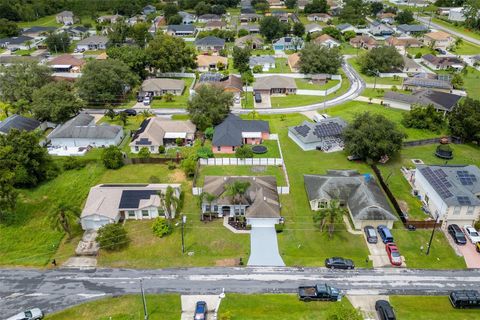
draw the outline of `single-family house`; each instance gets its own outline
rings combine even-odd
[[[204,183],[203,192],[213,195],[215,199],[209,203],[205,197],[202,201],[202,213],[216,214],[219,217],[243,217],[247,220],[247,224],[251,224],[256,220],[262,220],[263,224],[278,224],[281,218],[280,214],[281,208],[277,188],[276,178],[272,176],[206,176]],[[236,182],[248,183],[248,188],[244,194],[236,196],[234,201],[228,191],[228,186]]]
[[[305,25],[305,30],[307,33],[322,32],[323,28],[319,25],[315,23],[313,23]]]
[[[94,147],[104,147],[113,145],[117,145],[121,142],[124,135],[122,126],[104,124],[98,125],[95,124],[95,118],[90,115],[82,113],[55,128],[47,137],[53,148],[85,148],[89,146]]]
[[[358,30],[353,26],[351,24],[345,23],[346,24],[342,24],[336,25],[336,27],[342,34],[348,31],[352,31],[356,33],[358,33]]]
[[[353,170],[330,170],[324,175],[304,175],[304,182],[307,195],[311,210],[317,211],[327,209],[338,202],[338,206],[347,210],[353,223],[355,229],[360,230],[369,225],[373,226],[384,225],[392,229],[394,222],[399,219],[394,215],[386,197],[382,190],[376,182],[373,176],[369,174],[361,174],[357,171]]]
[[[413,35],[417,34],[417,35],[426,33],[429,31],[428,27],[422,24],[410,25],[406,24],[402,24],[398,26],[397,27],[397,32],[401,35]]]
[[[212,21],[221,21],[222,19],[223,18],[219,15],[215,14],[203,14],[198,17],[198,22],[201,23],[206,23]]]
[[[205,73],[201,74],[198,80],[195,85],[195,90],[204,85],[210,85],[221,88],[224,92],[228,92],[233,94],[235,98],[240,99],[241,94],[243,91],[243,83],[240,77],[233,75],[225,76],[221,74],[217,73]]]
[[[460,59],[456,57],[452,56],[445,56],[441,57],[435,56],[431,54],[426,55],[422,56],[422,62],[430,68],[434,70],[443,70],[450,69],[461,70],[465,67],[465,63]]]
[[[126,21],[129,26],[133,26],[138,23],[142,22],[146,22],[147,21],[147,17],[144,15],[136,15],[127,19],[127,21]]]
[[[225,41],[224,39],[213,36],[207,36],[207,37],[195,40],[195,46],[198,51],[212,51],[217,52],[224,49],[225,47]]]
[[[41,123],[35,119],[22,116],[17,114],[13,114],[2,121],[0,121],[0,134],[8,134],[11,129],[16,129],[20,131],[26,131],[28,132],[33,131],[40,127]]]
[[[411,59],[406,56],[403,56],[404,64],[404,68],[403,66],[402,72],[407,73],[418,73],[423,71],[423,70],[422,66],[418,64],[415,60]]]
[[[85,230],[98,230],[103,226],[108,224],[122,222],[125,220],[133,220],[154,219],[160,217],[171,218],[175,218],[175,207],[167,208],[162,200],[161,195],[166,193],[168,187],[173,188],[173,194],[175,198],[180,198],[180,184],[100,184],[91,188],[84,207],[80,216],[81,227]]]
[[[196,23],[197,18],[195,14],[193,14],[183,11],[179,11],[178,13],[182,18],[182,24],[193,24],[195,21]]]
[[[384,96],[384,101],[387,103],[391,102],[395,102],[397,105],[400,104],[406,108],[410,108],[415,105],[427,106],[432,105],[437,111],[445,113],[451,112],[458,104],[459,100],[463,97],[453,94],[440,91],[428,90],[420,90],[414,92],[411,94],[404,94],[391,91],[387,91]]]
[[[223,21],[208,21],[203,28],[203,30],[210,31],[217,29],[222,30],[227,28],[227,24]]]
[[[453,88],[451,82],[446,80],[440,79],[425,78],[417,77],[412,77],[404,79],[402,86],[403,90],[412,90],[429,89],[433,89],[437,91],[441,91],[450,92]]]
[[[350,45],[354,47],[355,48],[363,48],[369,50],[370,50],[379,46],[379,42],[372,37],[367,35],[359,35],[361,36],[356,36],[349,41]]]
[[[34,38],[33,37],[25,36],[22,35],[17,37],[12,37],[0,39],[0,48],[6,48],[6,49],[15,51],[16,50],[29,50],[36,47],[37,43],[36,43]]]
[[[312,13],[307,16],[308,21],[325,22],[325,23],[332,19],[332,18],[329,14],[323,13]]]
[[[471,225],[480,218],[480,169],[474,165],[417,165],[413,183],[415,189],[414,191],[428,210],[434,219],[438,217],[443,221],[443,225],[457,224],[462,226],[467,224]]]
[[[64,30],[66,31],[69,36],[72,40],[80,40],[87,37],[87,36],[91,35],[90,31],[88,28],[81,26],[71,26]]]
[[[412,37],[392,37],[394,36],[387,38],[385,43],[396,48],[399,51],[404,51],[408,48],[418,48],[423,46],[423,43],[417,39]]]
[[[313,40],[314,43],[320,45],[330,48],[336,47],[340,46],[340,42],[339,42],[329,35],[327,34],[323,34]]]
[[[394,34],[395,32],[392,28],[378,21],[372,21],[369,25],[369,33],[373,35],[374,36],[389,36]]]
[[[82,68],[86,62],[85,60],[76,57],[70,54],[65,54],[58,56],[47,62],[47,63],[55,72],[76,73],[80,73]]]
[[[271,12],[271,16],[272,16],[276,17],[279,21],[284,23],[288,23],[289,16],[288,12],[280,10],[276,10]]]
[[[260,21],[260,20],[262,17],[261,15],[254,13],[241,13],[240,16],[240,23],[248,23]]]
[[[257,66],[261,66],[263,72],[267,72],[271,69],[275,69],[275,60],[274,56],[268,55],[263,55],[261,56],[251,56],[249,59],[249,65],[250,69],[252,69]]]
[[[43,39],[47,37],[49,33],[54,33],[57,29],[56,27],[32,26],[32,27],[24,29],[21,31],[21,35],[31,37],[37,39]]]
[[[455,40],[452,35],[442,31],[438,31],[434,32],[431,32],[424,35],[424,41],[425,45],[434,47],[436,49],[441,49],[445,50],[449,47],[453,45]]]
[[[179,96],[183,94],[185,87],[185,81],[183,80],[164,78],[151,78],[143,81],[141,86],[140,95],[145,95],[146,93],[150,93],[154,96],[161,96],[168,93]]]
[[[265,140],[269,140],[270,132],[268,121],[258,120],[244,120],[233,114],[229,114],[224,120],[224,121],[215,127],[212,142],[212,151],[215,153],[235,153],[236,148],[246,144],[252,145],[261,144]]]
[[[190,120],[181,121],[179,120],[173,120],[156,117],[152,117],[144,120],[141,124],[139,129],[135,132],[129,145],[132,153],[138,153],[141,149],[145,147],[152,153],[159,153],[159,146],[177,146],[180,140],[182,145],[188,145],[194,142],[196,127]]]
[[[285,6],[285,4],[283,0],[267,0],[267,1],[269,4],[270,8],[284,8]]]
[[[294,78],[283,76],[272,75],[274,76],[268,76],[256,78],[253,85],[253,89],[255,94],[257,93],[271,95],[285,95],[296,94],[297,90],[297,86]]]
[[[75,21],[74,20],[74,15],[72,11],[62,11],[56,15],[56,22],[60,24],[69,25],[73,25]]]
[[[458,22],[464,22],[466,19],[466,17],[464,13],[464,7],[458,7],[454,8],[450,8],[448,16],[448,20]]]
[[[320,150],[327,152],[331,152],[343,150],[343,142],[342,135],[343,131],[347,125],[343,119],[338,117],[329,117],[331,118],[322,119],[317,122],[313,122],[305,121],[300,125],[289,127],[288,131],[288,135],[303,151]]]
[[[114,15],[106,15],[98,17],[97,20],[98,23],[109,23],[113,24],[123,19],[123,16],[116,14]]]
[[[246,30],[251,34],[256,34],[260,33],[260,26],[257,24],[252,24],[248,25],[241,25],[239,26],[239,30]]]
[[[154,34],[158,31],[163,29],[161,28],[167,24],[166,18],[162,15],[154,18],[148,32],[152,34]],[[168,33],[166,30],[167,34],[171,35],[175,35],[175,33]]]
[[[288,56],[287,60],[289,67],[292,72],[297,73],[300,71],[300,64],[299,66],[300,59],[300,55],[297,51],[297,53],[294,53]]]
[[[77,50],[81,51],[94,50],[92,51],[101,50],[106,50],[109,44],[109,38],[105,36],[93,35],[79,41],[76,45]]]
[[[376,15],[376,16],[379,21],[383,23],[392,24],[395,22],[395,14],[390,12],[381,12]]]
[[[142,12],[144,15],[148,15],[151,14],[156,13],[156,7],[152,5],[145,5],[147,6],[143,7]]]
[[[203,72],[209,71],[212,70],[218,70],[223,69],[228,67],[228,58],[222,56],[204,55],[197,55],[196,61],[197,63],[197,70]]]
[[[172,36],[183,37],[191,37],[195,35],[196,31],[196,27],[192,24],[183,24],[181,25],[168,25],[166,31],[167,34]]]
[[[235,40],[235,46],[242,48],[246,48],[247,47],[253,50],[260,49],[264,48],[263,47],[264,42],[260,37],[252,35],[246,35]]]
[[[287,36],[289,37],[283,37],[279,39],[273,43],[273,49],[277,51],[294,50],[296,51],[303,48],[304,44],[304,42],[302,38],[298,37],[293,37]]]

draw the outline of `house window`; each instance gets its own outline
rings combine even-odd
[[[142,217],[149,217],[149,211],[147,210],[142,210]]]
[[[154,146],[151,146],[150,148],[150,152],[151,150],[153,153],[154,149]]]
[[[213,211],[216,212],[218,211],[218,206],[216,205],[213,206]]]
[[[158,215],[164,217],[165,217],[165,210],[162,208],[158,208]]]
[[[327,208],[327,202],[325,201],[320,201],[318,205],[318,206],[320,209],[324,209]]]
[[[210,212],[211,208],[210,205],[205,205],[205,210],[206,212]]]
[[[232,151],[235,151],[235,146],[232,146]]]
[[[137,146],[135,146],[135,151],[138,152],[139,151],[139,147]]]
[[[128,217],[135,217],[136,215],[135,216],[135,211],[129,210],[128,213]]]
[[[217,151],[221,151],[221,146],[217,146]]]
[[[459,215],[460,213],[461,208],[459,207],[454,207],[453,214],[455,215]]]
[[[473,215],[474,213],[474,208],[473,206],[469,206],[467,209],[467,215]]]

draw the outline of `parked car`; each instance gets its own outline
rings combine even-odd
[[[375,310],[376,310],[378,315],[379,315],[380,320],[396,320],[396,317],[393,309],[389,302],[385,300],[377,300],[375,304]]]
[[[352,260],[339,257],[334,257],[330,258],[325,259],[325,265],[327,268],[336,269],[354,269],[355,266]]]
[[[480,235],[476,229],[470,225],[465,225],[464,228],[465,233],[469,239],[472,243],[473,244],[480,242]]]
[[[392,243],[387,243],[385,246],[386,251],[390,261],[392,265],[396,266],[400,266],[402,263],[402,259],[396,244]]]
[[[457,291],[452,291],[449,295],[449,299],[451,303],[454,308],[480,308],[480,292],[473,290],[459,290]]]
[[[145,97],[141,95],[137,95],[137,102],[143,102],[144,98]]]
[[[383,243],[389,243],[394,242],[394,239],[390,231],[387,226],[383,225],[379,225],[377,228],[378,233],[382,239]]]
[[[124,112],[129,116],[135,116],[137,115],[137,111],[133,109],[126,109],[122,112]]]
[[[32,308],[32,309],[21,312],[13,316],[8,318],[7,320],[36,320],[43,319],[44,316],[42,311],[38,308]]]
[[[308,302],[315,300],[322,301],[340,301],[342,296],[339,290],[326,284],[318,284],[314,286],[299,286],[298,291],[299,300],[303,301]]]
[[[364,230],[366,237],[368,243],[376,244],[378,241],[378,239],[377,234],[374,227],[372,226],[366,226],[365,225]]]
[[[262,98],[260,93],[255,93],[255,101],[256,103],[260,103],[262,102]]]
[[[438,48],[436,48],[435,51],[439,52],[441,54],[447,54],[447,53],[444,49]]]
[[[466,243],[466,239],[464,234],[461,230],[459,226],[456,224],[452,224],[448,226],[448,232],[451,236],[455,243],[459,245],[465,245]]]
[[[145,97],[143,100],[143,105],[146,106],[150,105],[151,103],[151,98],[149,97]]]
[[[348,157],[347,155],[347,160],[352,161],[360,160],[363,159],[359,156],[355,155],[349,155]]]
[[[194,320],[203,320],[207,319],[207,305],[205,301],[198,301],[196,304],[194,316]]]

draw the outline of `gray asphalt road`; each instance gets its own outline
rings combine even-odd
[[[323,268],[181,268],[177,269],[147,270],[113,269],[81,270],[50,270],[0,269],[0,315],[9,315],[30,307],[39,307],[49,313],[90,300],[110,296],[139,293],[139,280],[143,279],[146,293],[219,294],[224,287],[226,293],[232,292],[241,293],[294,293],[299,285],[306,285],[326,282],[350,294],[445,294],[454,289],[478,289],[480,285],[480,272],[472,270],[438,271],[429,270],[387,269],[344,271],[334,271]]]
[[[456,31],[443,26],[432,22],[429,23],[430,19],[429,17],[417,17],[417,20],[424,24],[425,25],[430,25],[430,27],[436,29],[444,31],[454,35],[463,39],[467,41],[471,42],[475,44],[480,45],[480,40],[471,37],[463,34]]]
[[[354,99],[362,93],[366,86],[365,83],[359,74],[347,63],[343,63],[342,68],[349,80],[350,86],[348,91],[340,96],[323,102],[305,106],[276,109],[255,109],[260,114],[285,114],[303,112],[331,107]],[[188,114],[185,109],[165,109],[146,109],[158,115]],[[92,114],[105,114],[105,109],[87,109],[83,111]],[[251,109],[236,109],[231,112],[238,114],[247,114],[251,112]],[[121,109],[116,110],[121,112]]]

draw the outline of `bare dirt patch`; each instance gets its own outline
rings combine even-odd
[[[238,266],[240,261],[239,259],[231,258],[230,259],[226,259],[216,260],[215,262],[215,266],[224,267],[233,267]]]
[[[169,176],[169,178],[171,181],[181,183],[179,182],[184,182],[186,179],[185,173],[181,170],[177,169],[178,170],[174,170]]]

